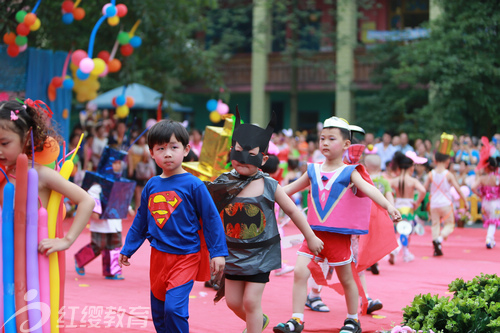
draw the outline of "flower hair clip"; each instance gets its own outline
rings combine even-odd
[[[42,109],[49,118],[52,118],[53,113],[48,105],[44,102],[40,100],[38,100],[34,101],[28,98],[28,99],[25,100],[24,104],[36,109]],[[45,107],[45,108],[43,107],[44,105]]]
[[[16,115],[19,113],[19,110],[15,110],[15,112],[11,110],[10,118],[12,122],[13,121],[17,120],[20,118]]]

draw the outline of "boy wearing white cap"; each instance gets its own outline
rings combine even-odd
[[[393,220],[399,220],[402,216],[373,185],[369,182],[369,177],[361,166],[344,164],[343,159],[344,153],[351,144],[351,128],[345,120],[335,117],[331,117],[324,122],[324,126],[320,136],[320,149],[327,160],[321,164],[309,164],[306,173],[296,181],[284,188],[286,193],[290,195],[311,185],[308,201],[308,221],[318,237],[324,242],[324,247],[320,254],[315,255],[308,250],[307,244],[303,243],[299,250],[294,273],[293,300],[293,311],[292,318],[285,323],[281,323],[273,328],[273,332],[301,332],[304,328],[304,306],[307,296],[307,281],[311,271],[316,279],[325,279],[317,263],[327,258],[329,266],[334,266],[345,293],[348,314],[339,333],[361,333],[361,327],[357,315],[358,303],[358,288],[355,279],[353,257],[351,246],[351,235],[362,235],[368,233],[372,200],[389,212]],[[358,168],[368,177],[364,179]]]

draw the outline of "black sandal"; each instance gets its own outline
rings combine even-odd
[[[341,328],[339,333],[360,333],[362,332],[360,324],[360,322],[354,319],[348,318],[344,321],[344,326]]]

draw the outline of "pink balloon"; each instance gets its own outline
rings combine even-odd
[[[71,56],[72,63],[74,63],[78,67],[82,59],[87,58],[87,52],[81,49],[77,49],[79,50],[74,51]]]
[[[106,12],[107,8],[111,6],[112,4],[110,3],[108,3],[104,5],[102,9],[102,13],[105,17],[106,16]]]
[[[221,115],[227,114],[229,111],[229,106],[221,101],[219,99],[216,111]]]
[[[80,61],[79,67],[82,72],[87,74],[91,72],[94,68],[94,63],[92,59],[88,57],[86,57]]]
[[[145,125],[147,129],[148,128],[149,128],[156,124],[158,122],[154,119],[151,118],[147,120]]]
[[[28,45],[27,42],[25,45],[21,46],[19,46],[19,52],[23,52],[27,49]]]
[[[223,114],[225,114],[229,112],[229,105],[226,104],[226,103],[222,103],[218,105],[217,106],[217,112],[222,115]]]
[[[1,92],[0,95],[0,101],[5,101],[9,100],[9,96],[8,93],[5,92]]]

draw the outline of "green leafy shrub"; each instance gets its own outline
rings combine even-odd
[[[440,332],[446,333],[451,332],[463,333],[461,332],[477,333],[500,332],[500,279],[496,274],[490,275],[482,274],[465,283],[463,279],[457,279],[449,284],[449,291],[454,292],[453,297],[443,297],[433,296],[429,294],[424,295],[420,294],[415,297],[411,304],[403,309],[403,324],[417,330]]]

